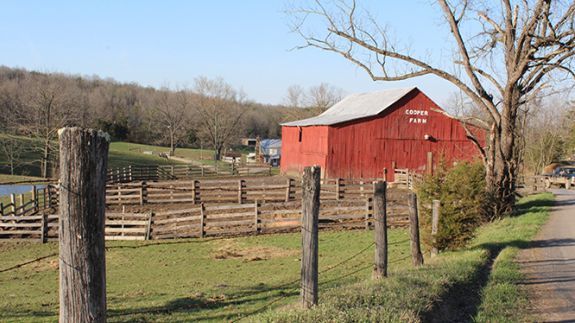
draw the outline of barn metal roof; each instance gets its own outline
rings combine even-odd
[[[282,126],[304,126],[331,125],[368,117],[375,116],[379,114],[416,88],[415,86],[408,88],[400,88],[373,92],[353,94],[346,97],[318,116],[306,119],[291,122],[283,123]]]

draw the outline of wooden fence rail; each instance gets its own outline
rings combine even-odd
[[[29,193],[16,195],[17,194],[10,194],[10,203],[0,203],[0,216],[14,216],[18,217],[31,215],[36,213],[41,210],[54,208],[58,203],[58,191],[57,186],[50,184],[45,187],[41,188],[34,186]]]
[[[106,191],[106,204],[110,206],[117,205],[171,204],[178,203],[200,204],[205,203],[234,203],[241,204],[252,203],[256,200],[262,202],[285,202],[301,200],[301,181],[285,177],[252,177],[243,179],[208,179],[181,181],[165,181],[151,182],[145,181],[108,184]],[[35,188],[28,194],[12,195],[9,203],[0,203],[0,216],[21,216],[33,214],[40,210],[57,208],[59,199],[59,190],[58,185],[50,184],[43,188]],[[320,196],[322,200],[345,200],[363,199],[373,195],[373,183],[379,179],[322,179]],[[396,185],[406,187],[409,182],[395,182]],[[136,169],[142,170],[146,168],[130,167]],[[395,172],[401,173],[402,169]],[[119,174],[120,178],[125,175]]]
[[[271,175],[271,166],[263,164],[251,164],[237,165],[223,162],[216,165],[135,165],[108,169],[107,176],[107,183],[112,184],[145,181],[182,180],[210,177],[223,176],[267,176]]]
[[[285,202],[270,202],[256,201],[244,204],[210,205],[203,203],[181,210],[144,213],[122,213],[110,212],[106,214],[105,230],[106,240],[130,240],[163,239],[218,236],[235,236],[249,234],[286,232],[299,230],[301,225],[301,200]],[[373,202],[369,196],[364,199],[348,200],[321,200],[319,223],[319,229],[371,229],[373,225]],[[0,216],[0,238],[51,239],[58,239],[58,214],[39,213],[35,215],[21,216]],[[407,226],[409,222],[406,195],[404,191],[389,190],[388,195],[388,226]]]

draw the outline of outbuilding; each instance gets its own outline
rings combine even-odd
[[[460,121],[450,117],[435,103],[417,88],[413,87],[350,95],[316,117],[282,124],[282,173],[290,175],[300,174],[305,166],[321,165],[323,178],[383,178],[384,169],[388,170],[388,180],[393,181],[393,169],[407,169],[418,172],[432,171],[441,159],[448,164],[460,160],[471,160],[479,156],[477,148],[468,138],[466,130]],[[483,140],[477,128],[472,128],[472,132],[478,134],[479,140]]]

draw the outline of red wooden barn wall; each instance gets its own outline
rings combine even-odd
[[[335,178],[366,178],[383,177],[383,168],[389,169],[388,180],[393,180],[391,168],[394,162],[397,168],[405,168],[422,172],[426,169],[428,151],[432,153],[434,165],[442,158],[447,162],[458,160],[470,160],[479,155],[476,147],[466,137],[465,130],[458,121],[433,110],[441,110],[436,104],[419,90],[416,89],[377,116],[330,126],[290,127],[285,125],[282,129],[282,159],[281,166],[282,172],[290,174],[300,173],[305,166],[318,165],[322,167],[324,177]],[[414,111],[427,111],[428,116],[416,116]],[[423,139],[425,135],[430,135],[432,140]],[[299,142],[299,128],[303,133]]]

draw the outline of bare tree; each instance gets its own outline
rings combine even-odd
[[[237,134],[245,111],[242,107],[243,94],[234,89],[221,78],[213,79],[209,79],[205,77],[200,77],[195,80],[195,91],[198,95],[194,103],[199,121],[200,133],[205,139],[211,143],[215,151],[214,156],[214,160],[220,160],[223,149],[232,142],[233,136]]]
[[[15,168],[18,167],[21,161],[21,154],[25,151],[26,147],[22,143],[22,141],[15,137],[10,135],[6,135],[0,139],[0,147],[2,154],[5,158],[10,169],[10,174],[15,176]]]
[[[57,130],[68,125],[74,124],[79,108],[73,107],[73,103],[68,96],[61,84],[55,83],[51,83],[46,80],[42,80],[33,86],[33,90],[29,93],[30,97],[27,101],[27,105],[25,110],[20,112],[23,120],[20,131],[40,140],[41,142],[41,176],[46,178],[51,175],[53,160],[57,158],[53,152],[57,152]]]
[[[342,99],[343,94],[342,90],[331,85],[326,83],[322,83],[318,85],[309,88],[308,93],[306,97],[306,106],[310,108],[315,109],[317,113],[323,112]]]
[[[294,30],[302,36],[306,43],[303,47],[315,47],[338,54],[362,69],[375,81],[398,81],[432,74],[458,87],[478,107],[488,115],[488,120],[477,120],[488,132],[487,147],[478,146],[485,164],[488,199],[485,209],[489,217],[499,217],[511,212],[514,206],[519,157],[516,147],[517,140],[518,116],[523,105],[539,93],[544,85],[548,85],[559,78],[571,82],[575,74],[572,67],[575,50],[575,3],[553,0],[516,1],[506,0],[499,1],[443,0],[438,1],[456,49],[451,64],[452,71],[435,63],[431,57],[419,57],[411,52],[409,47],[396,41],[387,29],[376,21],[369,13],[358,8],[356,2],[315,0],[311,6],[293,10]],[[307,31],[308,25],[313,30],[319,24],[324,27],[316,34]]]
[[[169,155],[172,156],[174,155],[177,143],[185,134],[185,126],[187,122],[188,113],[191,107],[190,97],[188,91],[182,89],[175,92],[168,91],[167,89],[163,89],[158,95],[155,109],[158,120],[167,133],[170,141],[170,148]]]
[[[524,139],[525,141],[523,151],[524,164],[527,170],[535,174],[540,174],[547,165],[564,157],[567,150],[566,143],[569,125],[564,121],[569,121],[567,104],[556,99],[546,102],[540,102],[543,100],[537,100],[535,104],[530,104],[529,117],[523,126]]]
[[[290,107],[297,108],[302,108],[306,99],[305,96],[305,91],[302,86],[298,85],[290,85],[287,90],[287,94],[284,100],[286,105]]]

